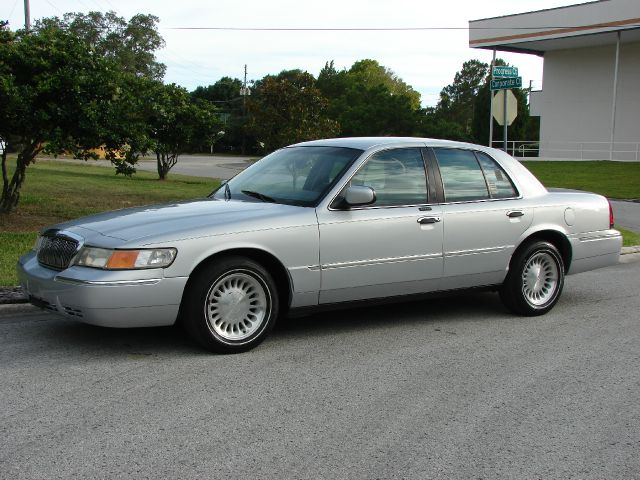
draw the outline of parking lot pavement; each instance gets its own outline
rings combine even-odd
[[[346,478],[463,478],[637,478],[640,471],[640,321],[640,261],[568,277],[561,301],[547,316],[531,318],[508,315],[494,293],[473,293],[405,304],[333,312],[285,321],[258,349],[239,355],[217,356],[204,353],[175,328],[121,330],[92,327],[29,309],[0,316],[0,479],[62,478]]]

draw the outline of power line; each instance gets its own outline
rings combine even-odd
[[[585,28],[585,25],[567,25],[565,26],[546,26],[524,27],[452,27],[448,26],[442,27],[343,27],[318,27],[314,28],[300,27],[160,27],[166,30],[202,30],[225,31],[375,31],[426,31],[469,30],[519,30],[534,31],[546,29],[551,30],[555,29],[578,28]],[[640,27],[640,23],[625,25],[625,28],[636,28]],[[609,25],[602,25],[597,28],[607,28]],[[610,25],[610,27],[614,27],[616,25]]]
[[[106,2],[115,13],[117,10],[117,9],[110,0],[105,0]]]
[[[8,16],[7,15],[7,19],[11,17],[13,14],[17,5],[18,1],[19,0],[15,0],[10,12]]]
[[[64,15],[64,12],[61,10],[54,4],[49,0],[45,0],[47,3],[61,14]]]

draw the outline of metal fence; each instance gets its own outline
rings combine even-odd
[[[512,140],[507,142],[507,152],[511,155],[518,158],[529,158],[571,160],[606,160],[629,161],[640,161],[640,142],[585,142],[544,142],[525,140]],[[493,148],[503,149],[504,141],[497,140],[492,143]]]

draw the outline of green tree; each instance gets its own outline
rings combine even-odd
[[[5,27],[0,29],[0,139],[7,145],[2,154],[2,173],[3,183],[0,211],[9,213],[19,202],[21,188],[25,180],[27,167],[34,162],[36,155],[44,150],[51,153],[69,151],[86,158],[87,149],[102,145],[106,130],[111,123],[120,89],[117,64],[87,48],[86,44],[74,35],[56,26],[42,25],[29,33],[24,31],[12,32]],[[9,176],[8,151],[18,152],[13,174]]]
[[[407,98],[412,109],[417,110],[420,106],[420,94],[396,75],[392,70],[381,65],[377,61],[370,59],[364,59],[354,63],[348,72],[350,76],[356,84],[370,88],[375,88],[379,86],[384,86],[394,96],[401,96]]]
[[[249,118],[249,131],[259,142],[263,143],[265,151],[271,151],[291,143],[319,138],[335,136],[338,131],[338,124],[326,116],[327,101],[316,86],[314,77],[309,73],[297,70],[283,72],[275,76],[267,76],[256,83],[253,94],[248,102]]]
[[[435,107],[430,107],[419,112],[418,119],[417,134],[422,137],[463,141],[467,142],[471,140],[470,136],[460,124],[449,120],[438,114]]]
[[[191,93],[192,98],[208,102],[216,106],[219,111],[219,116],[223,124],[224,136],[216,136],[216,148],[224,150],[232,150],[241,151],[246,125],[246,120],[243,109],[243,98],[239,92],[243,84],[240,79],[228,77],[223,77],[211,85],[198,87]]]
[[[375,60],[363,60],[355,63],[349,70],[336,70],[332,61],[327,63],[318,75],[318,87],[330,103],[328,112],[330,117],[338,121],[340,125],[340,135],[347,136],[390,135],[411,135],[415,133],[418,125],[418,109],[421,96],[388,69],[380,65]]]
[[[109,114],[102,117],[99,125],[96,125],[96,134],[101,140],[101,146],[105,149],[106,158],[110,160],[115,167],[116,174],[131,176],[136,172],[136,165],[140,156],[146,154],[151,149],[152,143],[149,130],[149,122],[150,110],[153,105],[152,99],[157,81],[115,70],[111,72],[113,80],[117,82],[117,89],[110,105]]]
[[[474,117],[475,102],[479,89],[487,80],[489,73],[489,65],[478,60],[473,59],[463,63],[462,69],[455,74],[453,83],[444,87],[440,93],[440,99],[436,108],[435,114],[446,121],[458,124],[469,137],[472,137],[472,125]]]
[[[240,94],[240,90],[242,86],[242,80],[225,76],[212,85],[204,86],[198,86],[191,94],[193,98],[195,98],[209,101],[209,102],[222,104],[236,102],[241,99]]]
[[[151,110],[149,120],[149,135],[151,139],[151,149],[155,152],[157,161],[157,171],[160,179],[164,180],[170,170],[177,162],[180,155],[199,148],[202,143],[215,136],[220,131],[221,125],[215,108],[211,103],[192,98],[187,90],[174,84],[165,85],[158,82],[150,99]]]
[[[140,14],[134,15],[129,21],[112,11],[104,13],[92,11],[86,14],[80,13],[65,13],[63,18],[53,17],[36,22],[36,28],[51,26],[56,26],[85,41],[92,51],[96,54],[116,61],[125,72],[158,80],[162,79],[166,69],[165,65],[156,60],[155,52],[164,46],[164,41],[157,29],[158,17],[152,15]]]

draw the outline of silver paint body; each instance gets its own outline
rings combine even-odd
[[[573,254],[569,274],[617,264],[622,242],[619,232],[609,228],[609,205],[603,196],[579,192],[548,192],[528,170],[502,151],[465,143],[413,138],[354,138],[307,142],[303,145],[345,146],[365,150],[316,208],[267,203],[204,199],[114,211],[60,224],[54,227],[81,237],[84,244],[109,248],[175,247],[178,253],[173,265],[164,269],[111,271],[75,266],[60,272],[39,266],[34,251],[22,256],[17,267],[23,290],[46,303],[49,310],[92,324],[115,327],[167,326],[175,322],[188,278],[195,268],[213,255],[236,249],[252,249],[271,254],[284,266],[289,276],[291,308],[316,306],[322,304],[498,284],[504,281],[512,253],[535,232],[552,231],[567,237]],[[330,205],[362,164],[374,153],[387,149],[408,147],[447,147],[483,151],[497,161],[510,176],[519,193],[518,198],[427,205],[392,207],[361,207],[348,210],[331,210]],[[431,224],[419,224],[419,218],[427,216],[437,219]],[[506,215],[515,209],[525,213],[515,219]]]

